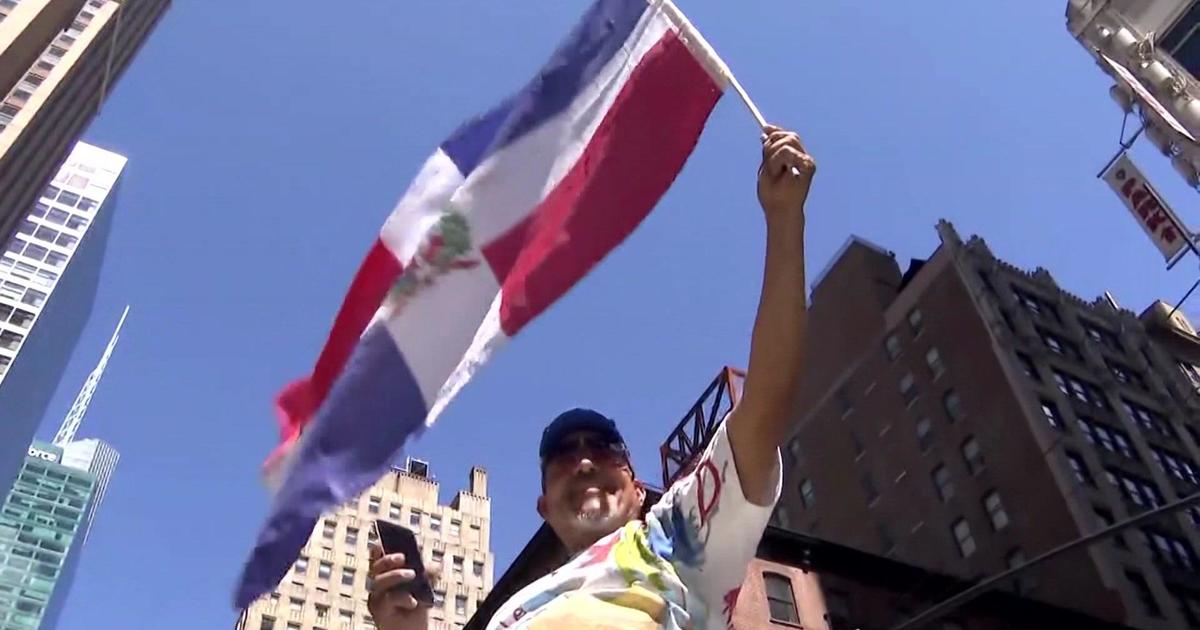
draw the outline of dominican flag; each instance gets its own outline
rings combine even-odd
[[[405,443],[435,421],[442,410],[487,358],[566,292],[640,224],[679,174],[730,77],[727,69],[681,13],[668,0],[597,0],[540,72],[523,90],[453,133],[426,162],[386,222],[356,276],[311,375],[287,387],[277,399],[283,442],[266,463],[268,479],[278,490],[235,593],[236,607],[243,608],[278,585],[306,542],[322,513],[355,497],[385,473]]]

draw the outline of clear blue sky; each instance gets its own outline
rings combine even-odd
[[[277,437],[270,403],[279,386],[309,370],[354,270],[397,196],[432,148],[458,123],[522,84],[582,11],[588,0],[477,2],[179,1],[116,89],[85,139],[130,157],[97,305],[42,432],[46,438],[94,363],[125,302],[132,303],[131,320],[82,431],[115,443],[124,456],[95,529],[61,626],[106,629],[165,626],[182,630],[231,627],[230,590],[268,504],[257,469]],[[1089,299],[1107,289],[1136,311],[1157,297],[1178,298],[1194,278],[1194,262],[1170,274],[1115,197],[1093,176],[1114,149],[1121,114],[1106,96],[1107,81],[1063,28],[1065,2],[951,3],[744,2],[682,1],[772,119],[800,129],[820,164],[807,222],[811,278],[853,232],[894,250],[902,260],[933,251],[937,218],[951,218],[962,232],[984,234],[996,253],[1022,266],[1051,268],[1063,286]],[[682,176],[649,221],[593,274],[498,356],[410,453],[432,461],[447,500],[477,463],[490,471],[497,567],[504,569],[538,525],[536,442],[544,422],[561,409],[580,404],[601,408],[622,421],[643,477],[657,477],[657,445],[723,364],[744,364],[759,282],[764,227],[754,197],[757,133],[739,101],[725,97]],[[1194,198],[1158,155],[1136,152],[1159,186],[1195,225]]]

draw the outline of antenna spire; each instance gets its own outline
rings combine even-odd
[[[115,348],[119,338],[119,334],[129,312],[128,304],[124,309],[120,320],[100,360],[95,368],[89,375],[53,440],[54,445],[63,446],[75,440],[76,435],[109,360]]]

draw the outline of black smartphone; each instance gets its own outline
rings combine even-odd
[[[413,570],[415,574],[414,579],[406,585],[396,586],[397,590],[407,591],[419,602],[429,605],[434,603],[433,591],[424,566],[420,549],[415,534],[409,529],[397,524],[383,520],[376,520],[374,524],[379,538],[380,544],[385,554],[392,554],[399,553],[404,554],[406,568]]]

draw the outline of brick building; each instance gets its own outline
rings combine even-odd
[[[1137,317],[1107,297],[1088,303],[1060,289],[1046,269],[1029,273],[995,258],[980,237],[963,242],[947,222],[937,226],[942,245],[926,260],[914,260],[903,274],[891,253],[853,237],[813,284],[809,324],[811,367],[797,415],[797,430],[785,454],[785,491],[774,521],[781,526],[968,580],[994,574],[1089,532],[1197,491],[1200,338],[1185,317],[1159,302]],[[1192,509],[1054,561],[1012,587],[1026,595],[1141,628],[1200,628],[1200,581],[1195,551],[1200,513]]]

